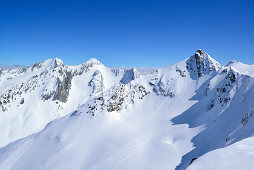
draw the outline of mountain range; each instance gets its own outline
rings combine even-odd
[[[253,169],[254,147],[254,124],[253,120],[254,102],[254,65],[244,64],[238,61],[232,61],[224,66],[220,64],[204,51],[200,49],[191,56],[185,60],[164,68],[108,68],[94,58],[82,64],[75,66],[67,66],[58,58],[46,60],[27,67],[0,68],[0,169],[9,170],[38,169],[42,170],[97,169],[157,169],[195,170],[234,169]]]

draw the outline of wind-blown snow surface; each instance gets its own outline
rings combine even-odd
[[[67,66],[59,59],[47,60],[27,68],[22,68],[7,70],[1,70],[0,75],[0,127],[1,131],[0,138],[0,169],[121,169],[185,169],[191,164],[190,168],[201,167],[207,164],[205,159],[210,152],[219,148],[235,146],[235,142],[251,136],[254,132],[254,125],[252,117],[254,104],[254,81],[251,64],[248,69],[237,62],[230,62],[227,66],[222,66],[202,50],[198,50],[194,55],[183,61],[165,68],[156,69],[118,68],[111,69],[106,67],[97,60],[92,59],[85,63],[78,66]],[[249,161],[251,156],[244,159],[235,160],[235,164],[240,165]],[[225,164],[220,164],[223,170]],[[229,153],[227,159],[231,159]]]

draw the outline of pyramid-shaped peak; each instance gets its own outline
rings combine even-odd
[[[200,77],[204,74],[209,74],[214,71],[218,71],[221,67],[221,65],[214,59],[208,54],[204,51],[202,49],[198,49],[193,56],[189,57],[186,61],[187,65],[187,69],[191,72],[194,78],[196,74],[199,78]]]
[[[197,59],[201,60],[200,59],[206,60],[211,63],[213,64],[220,65],[219,62],[218,62],[207,53],[203,50],[202,49],[198,49],[195,53],[195,55],[194,55],[196,58]]]
[[[214,59],[210,57],[210,55],[203,50],[202,49],[198,49],[195,53],[194,57],[199,60],[202,59],[206,59],[213,60],[216,61]]]
[[[95,66],[102,65],[104,65],[102,63],[95,58],[91,58],[91,59],[81,65],[81,70],[80,74],[84,73],[82,72],[87,72],[88,71]]]
[[[97,65],[102,65],[102,63],[95,58],[91,58],[91,59],[84,63],[84,65],[92,66]]]

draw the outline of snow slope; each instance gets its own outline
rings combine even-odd
[[[185,125],[172,126],[167,117],[174,114],[168,114],[167,110],[171,107],[168,103],[170,99],[161,102],[160,97],[152,95],[141,101],[137,101],[138,105],[129,107],[125,110],[121,112],[114,112],[93,116],[88,114],[82,109],[77,112],[84,112],[78,115],[68,115],[51,123],[41,132],[15,142],[0,150],[0,169],[71,169],[163,169],[166,167],[170,169],[174,169],[176,165],[180,163],[182,155],[193,149],[190,141],[191,137],[197,133],[194,129],[190,129]],[[160,101],[160,107],[153,107],[154,103]],[[181,107],[178,112],[181,112]]]
[[[222,66],[205,52],[198,49],[195,54],[185,60],[165,68],[152,69],[124,68],[117,68],[111,69],[106,67],[96,59],[92,59],[83,64],[76,66],[67,66],[59,59],[53,59],[38,63],[26,69],[17,69],[3,70],[0,74],[0,88],[2,113],[0,110],[0,129],[3,129],[0,138],[0,169],[111,169],[186,169],[191,164],[191,168],[195,166],[202,170],[204,157],[214,150],[221,148],[235,146],[235,142],[240,142],[254,134],[254,125],[252,117],[254,102],[254,78],[252,74],[252,64],[247,68],[238,62]],[[243,162],[239,158],[239,164],[252,160],[247,157]]]
[[[208,153],[194,161],[192,165],[187,169],[190,170],[198,170],[196,169],[205,170],[212,170],[216,169],[225,170],[231,169],[229,170],[252,170],[254,166],[254,162],[252,161],[254,158],[254,137],[250,137],[227,147],[220,149],[215,150]]]
[[[244,74],[248,74],[253,75],[254,73],[254,67],[253,63],[252,65],[242,63],[238,61],[235,60],[230,62],[225,66],[230,67],[232,67],[239,71],[240,72]]]

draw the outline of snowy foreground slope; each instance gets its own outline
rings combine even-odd
[[[253,169],[254,165],[253,158],[254,160],[254,137],[244,139],[241,141],[227,147],[209,152],[195,161],[193,163],[188,169],[189,170],[205,169],[208,170],[220,169],[237,170],[244,170]]]
[[[252,118],[254,106],[254,66],[233,61],[223,67],[202,50],[198,50],[194,55],[183,61],[165,68],[155,69],[118,68],[111,69],[106,67],[96,59],[92,59],[85,63],[77,66],[67,66],[59,59],[47,60],[27,68],[0,69],[0,169],[99,169],[204,169],[208,168],[213,169],[213,164],[217,165],[219,169],[253,169],[252,157],[253,147],[249,146],[253,143],[254,123]]]

